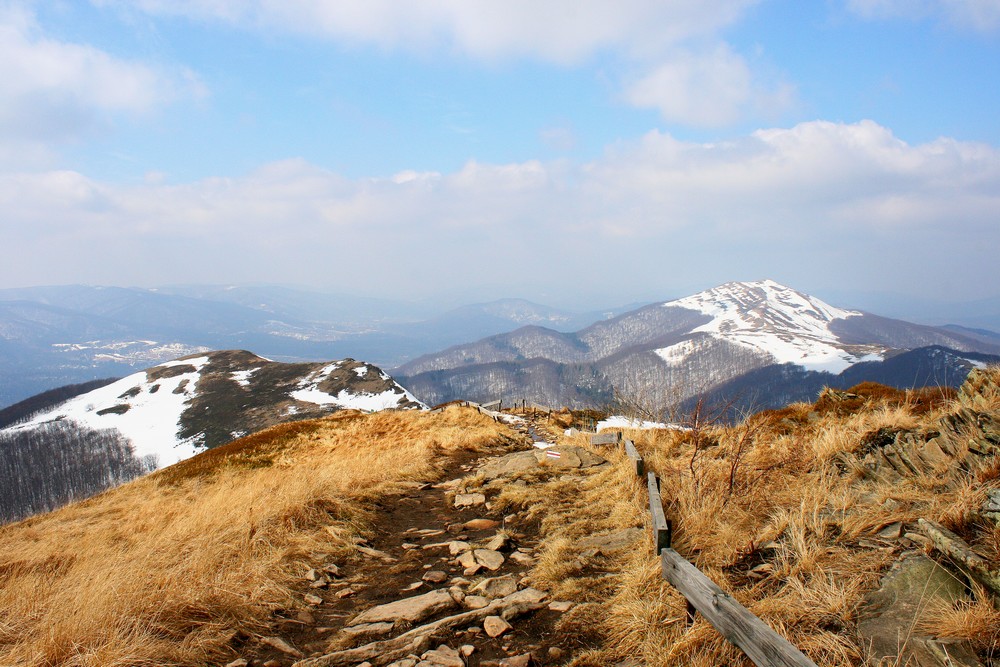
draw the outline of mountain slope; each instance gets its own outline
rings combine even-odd
[[[835,307],[769,280],[753,282],[730,283],[684,298],[644,307],[573,333],[561,333],[539,327],[528,327],[422,357],[397,368],[397,376],[418,396],[431,403],[462,397],[483,401],[503,396],[576,406],[597,405],[618,393],[640,394],[651,402],[677,404],[730,382],[749,372],[789,363],[804,371],[821,372],[831,385],[836,376],[861,363],[867,371],[901,351],[935,345],[955,351],[1000,354],[1000,345],[982,337],[967,335],[960,331],[923,326]],[[588,400],[571,386],[581,382],[586,383]],[[558,364],[558,370],[539,364],[542,360]],[[455,388],[461,387],[468,393],[455,395]]]
[[[245,351],[220,351],[184,357],[155,366],[74,398],[8,429],[13,432],[30,430],[47,423],[65,421],[93,430],[116,429],[131,441],[137,457],[148,460],[148,467],[163,467],[251,432],[285,421],[316,417],[341,409],[375,410],[420,408],[420,403],[379,369],[371,365],[349,359],[334,362],[289,364],[274,362]]]

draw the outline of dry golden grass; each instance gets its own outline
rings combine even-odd
[[[402,481],[435,479],[447,455],[484,449],[510,434],[505,428],[469,409],[454,408],[439,414],[395,412],[370,415],[340,414],[325,419],[280,426],[241,440],[80,503],[0,529],[0,665],[107,667],[131,665],[187,665],[232,659],[231,642],[259,629],[274,609],[296,605],[288,587],[312,558],[345,556],[358,536],[371,530],[368,501],[399,489]]]
[[[964,535],[988,556],[1000,552],[1000,530],[975,525],[976,509],[982,504],[985,484],[996,485],[998,467],[967,471],[956,465],[889,484],[840,470],[835,463],[840,453],[856,451],[865,435],[881,429],[934,429],[938,418],[969,404],[953,392],[896,392],[868,384],[853,388],[861,397],[844,404],[799,404],[753,418],[733,428],[704,428],[699,432],[625,431],[660,478],[665,509],[674,526],[673,546],[732,595],[822,666],[841,667],[873,664],[855,635],[861,602],[900,553],[900,548],[873,542],[877,531],[895,521],[913,522],[922,517],[938,521]],[[569,488],[555,480],[536,488],[505,491],[501,498],[538,516],[548,541],[532,574],[534,581],[559,595],[590,603],[583,621],[567,616],[563,630],[581,633],[590,649],[579,654],[572,665],[604,665],[632,657],[654,667],[751,664],[700,617],[687,628],[684,598],[663,581],[649,538],[645,486],[632,473],[621,452],[594,447],[614,465]],[[937,611],[936,634],[969,639],[982,651],[1000,651],[996,608],[988,596],[978,596],[973,604]],[[647,531],[641,548],[586,564],[575,541],[583,535],[645,524]],[[563,441],[589,447],[584,435]],[[761,576],[751,576],[751,568],[768,564]]]

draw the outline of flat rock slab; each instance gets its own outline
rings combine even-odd
[[[411,623],[419,622],[440,612],[454,608],[458,605],[447,590],[435,590],[425,594],[408,598],[377,606],[363,612],[353,619],[348,625],[352,626],[382,622],[396,623],[404,621]]]
[[[491,461],[478,470],[488,481],[503,476],[512,476],[525,471],[543,468],[574,469],[583,469],[606,464],[606,459],[588,450],[577,446],[567,445],[540,450],[536,449],[509,454]]]
[[[475,560],[478,564],[492,571],[499,569],[503,565],[505,558],[502,554],[494,550],[488,549],[475,549],[473,552]]]
[[[966,599],[965,583],[924,554],[907,557],[899,563],[883,578],[880,588],[867,596],[857,629],[865,645],[869,647],[875,663],[887,657],[894,664],[912,664],[924,667],[982,667],[969,645],[939,640],[920,634],[916,629],[922,612],[936,600],[951,604],[958,600]]]

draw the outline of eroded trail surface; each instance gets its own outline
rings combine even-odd
[[[533,588],[527,574],[536,560],[537,527],[518,514],[501,515],[475,488],[464,494],[464,476],[483,475],[483,467],[494,470],[515,461],[515,467],[546,455],[541,450],[528,445],[529,441],[550,437],[541,424],[528,420],[515,426],[524,436],[523,451],[499,456],[466,455],[452,460],[442,483],[415,483],[401,495],[385,497],[379,504],[378,533],[346,562],[319,564],[304,574],[298,592],[310,609],[275,620],[272,636],[248,646],[246,656],[230,665],[319,667],[329,665],[392,665],[396,667],[534,665],[563,664],[569,657],[568,647],[562,645],[554,624],[573,605],[553,599]]]

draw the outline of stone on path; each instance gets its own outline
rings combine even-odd
[[[386,622],[396,623],[403,621],[411,623],[415,623],[430,617],[440,612],[453,608],[458,605],[447,590],[434,590],[422,595],[412,597],[377,606],[363,612],[347,624],[353,626],[365,623]]]
[[[470,590],[473,592],[477,592],[489,598],[500,598],[517,592],[518,586],[516,578],[509,574],[499,577],[488,578],[483,580]]]
[[[485,530],[491,530],[501,526],[500,522],[492,519],[478,518],[466,522],[461,526],[466,530],[472,531]]]
[[[302,597],[306,603],[314,606],[323,604],[323,599],[316,595],[311,594],[307,594]]]
[[[437,570],[429,570],[422,575],[422,580],[429,583],[443,583],[449,579],[449,575],[443,571]]]
[[[471,507],[485,504],[486,500],[485,495],[481,493],[469,493],[465,494],[456,494],[454,501],[454,506],[457,508]]]
[[[608,463],[606,459],[581,447],[568,445],[549,448],[545,450],[534,449],[526,451],[515,452],[493,460],[480,468],[479,472],[488,480],[503,476],[512,476],[522,472],[541,468],[572,469],[584,469]]]
[[[503,554],[490,549],[475,549],[473,552],[476,562],[490,570],[497,570],[502,566],[505,560]]]
[[[278,637],[262,637],[260,640],[262,644],[269,646],[288,655],[298,658],[303,658],[304,654],[300,651],[292,646],[282,638]]]
[[[454,540],[448,543],[449,551],[451,555],[455,556],[468,551],[472,548],[467,541]]]
[[[548,609],[553,611],[560,612],[564,612],[568,611],[575,606],[573,602],[567,601],[553,601],[548,605]]]
[[[436,666],[445,667],[465,667],[465,661],[457,650],[451,648],[445,645],[441,645],[437,649],[428,651],[421,655],[421,659]]]
[[[463,604],[464,602],[465,607],[471,610],[483,608],[487,606],[490,602],[489,598],[478,595],[467,595],[464,599]]]
[[[498,616],[487,616],[483,622],[483,627],[486,634],[492,638],[497,638],[513,628],[506,620]]]

